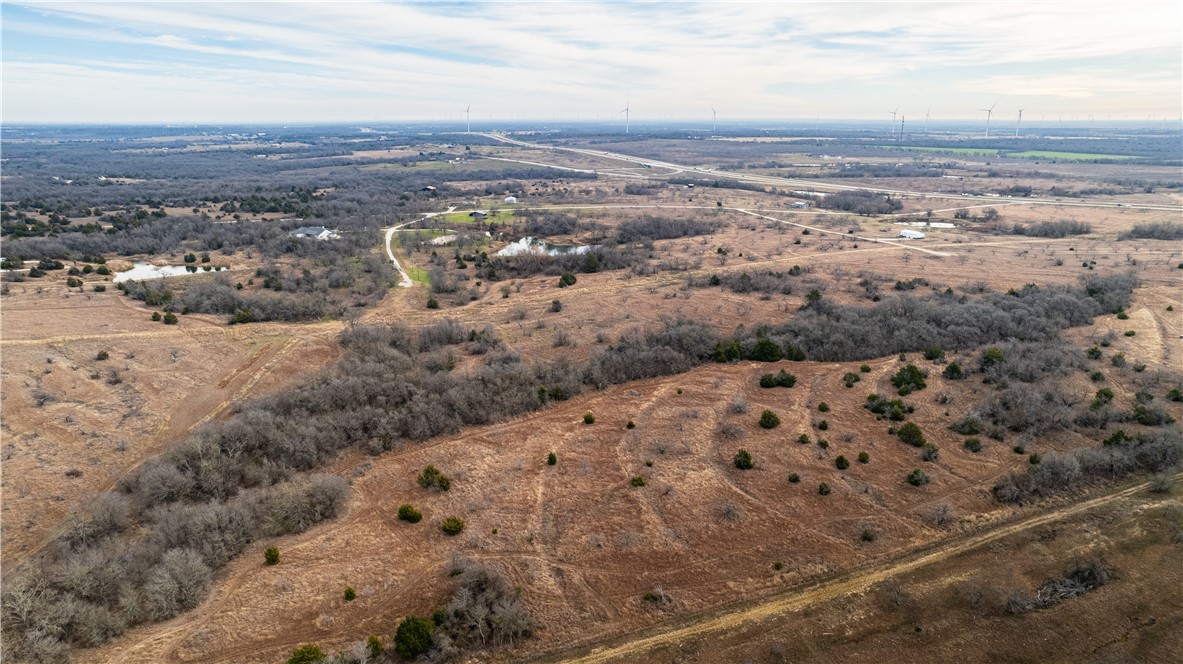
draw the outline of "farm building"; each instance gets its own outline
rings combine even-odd
[[[925,239],[925,234],[921,232],[913,230],[902,230],[898,236],[905,239]]]
[[[792,203],[790,207],[796,209],[800,209],[809,208],[809,203],[802,201],[798,201]]]
[[[517,198],[513,195],[505,197],[503,202],[507,204],[512,204],[517,203]]]

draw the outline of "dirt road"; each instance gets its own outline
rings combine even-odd
[[[800,610],[810,605],[865,591],[875,584],[891,578],[946,559],[1008,536],[1117,502],[1147,489],[1149,484],[1140,484],[1119,491],[1014,522],[994,529],[940,545],[934,549],[915,553],[862,570],[858,570],[802,589],[798,589],[738,608],[734,607],[684,621],[614,640],[612,644],[576,649],[563,654],[544,657],[538,661],[559,661],[589,664],[638,659],[653,649],[678,643],[685,640],[724,632],[741,625]]]

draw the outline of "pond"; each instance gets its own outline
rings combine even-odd
[[[592,246],[554,245],[533,237],[526,237],[512,243],[495,253],[499,256],[515,256],[525,254],[562,255],[569,254],[581,254],[589,252]]]
[[[949,229],[956,228],[956,224],[945,222],[924,222],[915,221],[911,222],[894,222],[894,225],[900,225],[914,227],[919,227],[940,228]]]
[[[194,274],[200,274],[228,269],[221,266],[212,267],[191,265],[183,266],[158,266],[147,263],[136,262],[131,270],[116,273],[113,282],[118,283],[128,281],[139,281]]]

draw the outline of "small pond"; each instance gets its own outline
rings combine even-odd
[[[515,256],[525,254],[563,255],[568,254],[581,254],[589,252],[592,246],[554,245],[532,237],[526,237],[512,243],[495,253],[499,256]]]
[[[116,273],[113,282],[118,283],[128,281],[139,281],[194,274],[201,274],[224,270],[223,266],[211,267],[194,265],[170,266],[158,266],[147,263],[136,262],[131,270]]]

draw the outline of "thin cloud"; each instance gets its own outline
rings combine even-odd
[[[811,116],[824,107],[829,117],[877,117],[887,102],[926,107],[950,100],[963,107],[965,95],[1034,97],[1052,113],[1088,102],[1096,113],[1138,117],[1179,113],[1183,9],[1174,4],[1073,5],[1060,3],[842,4],[823,3],[513,4],[325,3],[69,3],[4,5],[4,117],[18,120],[99,121],[109,120],[226,121],[458,118],[468,100],[474,100],[474,117],[611,117],[628,96],[637,119],[702,117],[710,106],[725,107],[733,117]],[[163,85],[151,67],[168,68],[168,90],[187,102],[145,104],[135,98]],[[83,106],[67,102],[82,87],[94,103]]]

